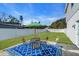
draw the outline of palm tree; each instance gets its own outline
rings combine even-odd
[[[20,19],[22,25],[23,20],[23,16],[21,14]]]
[[[0,17],[0,21],[1,23],[1,19]]]
[[[40,24],[40,20],[38,23]]]

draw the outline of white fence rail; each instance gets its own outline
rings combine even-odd
[[[12,29],[0,28],[0,40],[8,39],[11,38],[23,36],[27,35],[34,34],[34,29]],[[45,31],[45,29],[38,29],[37,32],[41,32]]]
[[[65,32],[67,30],[65,29],[46,29],[50,32]]]

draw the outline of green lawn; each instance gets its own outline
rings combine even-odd
[[[72,44],[72,43],[67,36],[63,33],[50,32],[43,32],[39,34],[39,35],[41,39],[42,40],[46,40],[44,39],[48,36],[49,39],[48,40],[52,42],[55,41],[56,38],[60,38],[59,39],[58,43],[68,44]],[[0,50],[6,48],[17,44],[23,42],[20,40],[24,37],[18,37],[20,38],[14,38],[5,40],[1,40],[0,43]],[[30,36],[24,36],[25,40],[26,38],[26,41],[31,40],[33,37],[33,35],[28,35]]]
[[[40,33],[40,38],[43,39],[44,39],[48,36],[49,37],[49,41],[55,41],[57,39],[55,38],[59,38],[58,44],[59,43],[68,44],[72,44],[72,43],[68,37],[63,33],[57,32],[42,32],[44,33]]]

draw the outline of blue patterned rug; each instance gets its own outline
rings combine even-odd
[[[11,54],[9,55],[16,56],[61,56],[62,54],[62,48],[60,46],[48,44],[44,41],[37,42],[33,41],[30,41],[30,42],[19,45],[12,48],[7,49],[7,51]],[[35,47],[35,45],[36,45],[36,46]]]

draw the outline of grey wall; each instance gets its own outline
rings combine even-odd
[[[18,37],[27,35],[34,34],[34,29],[10,29],[4,28],[0,28],[0,40],[2,40],[10,38]],[[38,29],[37,32],[41,32],[45,31],[45,29]]]

